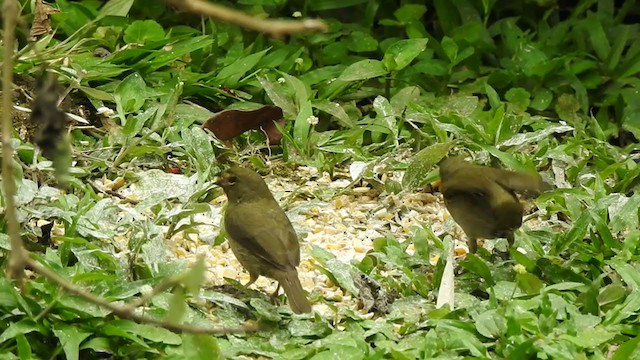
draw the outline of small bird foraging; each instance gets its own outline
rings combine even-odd
[[[539,174],[505,170],[491,167],[477,165],[467,162],[461,156],[454,156],[443,159],[439,163],[441,182],[440,189],[444,199],[445,205],[453,218],[461,227],[467,236],[469,251],[474,254],[477,250],[477,238],[506,238],[511,248],[514,242],[514,231],[521,226],[524,209],[516,193],[528,193],[537,197],[549,185],[543,182]]]
[[[281,285],[287,296],[292,311],[297,314],[311,312],[311,307],[300,282],[296,268],[300,262],[300,248],[297,235],[286,214],[275,199],[260,175],[252,170],[237,166],[233,166],[222,175],[218,182],[228,197],[228,203],[224,217],[224,227],[227,233],[230,246],[237,259],[250,274],[250,279],[245,288],[254,283],[260,275],[275,279],[278,283],[278,290]]]

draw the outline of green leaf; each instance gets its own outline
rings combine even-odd
[[[501,107],[502,103],[499,95],[493,87],[487,82],[484,86],[485,86],[485,91],[487,95],[492,109],[497,109]]]
[[[482,313],[474,319],[476,328],[479,333],[484,336],[488,338],[496,339],[501,337],[506,333],[507,323],[506,319],[495,310],[490,310]]]
[[[115,91],[115,99],[119,115],[121,115],[121,119],[123,119],[125,113],[135,112],[141,109],[144,104],[146,99],[147,87],[145,82],[139,73],[132,73],[123,80],[118,86]]]
[[[609,263],[612,268],[617,271],[617,272],[632,291],[636,291],[640,290],[640,274],[639,269],[635,266],[631,264],[624,262],[620,260],[611,260]]]
[[[71,360],[75,360],[79,359],[79,346],[81,342],[92,334],[91,332],[87,332],[81,331],[79,327],[69,325],[62,323],[56,323],[53,328],[53,332],[60,341],[61,345],[64,350],[67,359]]]
[[[99,17],[110,16],[120,16],[124,17],[127,16],[135,0],[109,0],[100,10]]]
[[[532,108],[538,111],[542,111],[547,109],[550,105],[553,99],[553,93],[549,90],[544,88],[534,92],[534,97],[530,104],[531,108]]]
[[[397,71],[402,69],[409,65],[420,53],[424,51],[428,41],[428,38],[418,38],[416,39],[406,39],[400,40],[391,45],[386,51],[383,60],[384,65],[388,71]],[[392,63],[388,63],[390,59],[394,59]]]
[[[18,334],[16,337],[16,341],[18,353],[20,359],[33,359],[33,355],[31,347],[29,342],[24,334]],[[77,354],[76,357],[77,359]]]
[[[0,343],[3,343],[8,340],[15,338],[19,334],[27,334],[36,331],[40,331],[39,327],[35,323],[29,319],[25,318],[15,323],[10,323],[9,325],[0,336]]]
[[[203,334],[182,334],[183,343],[181,347],[183,351],[183,359],[206,360],[217,359],[221,358],[220,350],[216,338],[212,336]]]
[[[632,356],[637,354],[637,352],[640,342],[640,336],[636,336],[636,337],[632,339],[625,342],[619,346],[611,358],[611,360],[625,360],[632,359]]]
[[[616,332],[614,332],[607,330],[601,326],[597,326],[592,328],[587,328],[581,329],[579,335],[575,336],[566,334],[561,335],[560,338],[570,341],[575,344],[582,348],[589,349],[594,348],[602,344],[607,342],[617,335]]]
[[[350,7],[367,2],[367,0],[318,0],[306,4],[310,10],[317,11],[322,11]]]
[[[611,51],[611,47],[606,35],[604,28],[599,18],[594,14],[590,14],[586,20],[586,28],[589,34],[591,43],[598,57],[603,61],[607,59]]]
[[[441,42],[441,45],[444,51],[451,63],[453,63],[456,61],[458,54],[458,50],[459,50],[458,46],[455,41],[451,38],[444,36]]]
[[[368,33],[360,31],[353,31],[347,38],[345,41],[346,46],[350,51],[357,52],[370,52],[375,51],[378,47],[378,41]]]
[[[128,43],[143,44],[150,42],[161,40],[163,39],[165,35],[164,30],[160,24],[153,20],[145,20],[143,21],[137,20],[126,28],[123,39]]]
[[[515,106],[515,109],[520,112],[524,112],[529,106],[531,102],[530,97],[530,93],[526,89],[522,88],[510,88],[505,95],[505,99]]]
[[[482,277],[486,282],[490,286],[495,286],[495,281],[491,271],[487,264],[480,258],[474,254],[469,253],[466,258],[460,265],[466,269]]]
[[[422,150],[415,155],[413,161],[408,166],[402,180],[402,184],[405,190],[410,191],[425,185],[425,178],[428,172],[441,160],[449,153],[454,144],[455,143],[449,142],[447,143],[437,143]]]
[[[575,220],[571,229],[562,236],[558,238],[558,240],[552,244],[550,254],[557,255],[568,249],[571,244],[577,241],[583,241],[585,235],[588,227],[592,219],[591,214],[587,211],[583,211],[581,215]]]
[[[312,102],[312,106],[317,109],[321,111],[325,112],[335,117],[342,126],[348,128],[352,128],[355,126],[355,122],[348,115],[341,104],[337,102],[332,102],[328,100],[318,100]]]
[[[365,80],[385,75],[388,73],[384,65],[381,61],[377,60],[368,59],[366,60],[362,60],[348,66],[342,73],[338,79],[346,82],[353,81]]]
[[[261,298],[255,298],[255,297],[250,300],[250,304],[256,311],[257,315],[261,318],[269,321],[278,322],[282,319],[281,315],[278,312],[276,307],[272,304],[266,301]]]
[[[635,316],[640,309],[640,293],[636,292],[631,292],[622,304],[617,305],[612,309],[605,314],[603,321],[603,325],[614,325],[620,323],[631,316]]]
[[[532,295],[539,294],[541,290],[544,286],[544,284],[538,277],[533,274],[529,273],[518,273],[516,276],[516,280],[519,287],[523,292]]]
[[[336,259],[334,255],[327,251],[317,246],[313,245],[310,252],[311,256],[323,266],[336,281],[340,286],[354,295],[358,295],[359,292],[353,281],[354,277],[359,275],[359,271],[354,267],[348,264],[346,264]]]
[[[268,49],[242,57],[239,58],[231,64],[222,69],[217,75],[218,80],[222,81],[223,85],[233,88],[237,87],[239,80],[259,62],[263,56],[267,53]]]

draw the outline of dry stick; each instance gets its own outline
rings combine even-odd
[[[36,272],[42,275],[51,281],[57,284],[64,289],[90,302],[105,308],[109,310],[118,317],[132,320],[139,323],[153,324],[175,332],[182,332],[196,334],[217,334],[215,335],[245,332],[257,331],[259,327],[252,325],[246,325],[233,328],[221,327],[203,327],[186,324],[171,323],[160,319],[137,314],[134,312],[135,308],[119,306],[112,303],[106,300],[70,283],[62,277],[48,268],[31,258],[26,258],[27,265]]]
[[[4,24],[2,80],[2,100],[1,104],[2,138],[2,173],[5,205],[5,216],[8,226],[8,233],[11,243],[11,249],[7,275],[15,279],[22,284],[27,266],[64,289],[90,302],[108,309],[117,316],[141,323],[153,324],[175,332],[184,332],[198,334],[224,334],[253,331],[257,330],[256,326],[247,325],[234,328],[219,327],[215,328],[173,323],[134,313],[135,308],[118,306],[81,288],[76,286],[30,257],[29,253],[25,250],[19,234],[20,226],[16,218],[16,211],[14,198],[16,191],[12,167],[13,155],[13,150],[11,145],[13,129],[12,106],[13,54],[16,20],[19,14],[16,0],[5,0],[2,13]]]
[[[13,121],[12,113],[13,81],[13,55],[16,21],[19,15],[17,0],[5,0],[2,13],[4,25],[3,48],[4,48],[2,74],[2,149],[2,171],[5,205],[5,216],[7,223],[11,246],[11,250],[7,272],[8,277],[16,279],[22,285],[24,278],[27,255],[20,237],[20,226],[16,217],[15,199],[16,187],[12,169],[13,153],[12,145]]]
[[[179,9],[209,17],[258,31],[264,33],[270,34],[275,37],[280,37],[287,34],[306,32],[322,32],[327,31],[327,26],[323,21],[314,19],[296,20],[266,20],[250,16],[244,13],[211,3],[206,2],[199,0],[167,0],[167,2]]]

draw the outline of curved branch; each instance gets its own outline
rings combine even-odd
[[[280,37],[287,34],[306,32],[322,32],[327,31],[327,25],[321,20],[314,19],[294,20],[273,20],[256,18],[239,11],[231,9],[215,4],[199,0],[167,0],[168,3],[179,9],[197,14],[199,14],[261,32],[269,34],[275,37]]]

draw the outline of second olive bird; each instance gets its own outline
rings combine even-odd
[[[228,203],[224,218],[224,226],[227,233],[230,246],[237,259],[250,274],[250,279],[245,288],[254,283],[260,275],[275,279],[284,290],[287,296],[291,309],[296,313],[307,313],[311,311],[311,307],[300,282],[296,268],[300,262],[300,249],[297,235],[286,214],[274,198],[261,176],[253,171],[242,167],[234,166],[224,173],[218,182],[227,195]]]
[[[521,226],[524,209],[515,193],[528,193],[536,196],[545,189],[546,185],[537,173],[518,172],[477,165],[467,162],[461,157],[456,156],[445,158],[439,163],[441,182],[440,188],[447,208],[454,220],[461,226],[468,238],[468,246],[471,253],[477,252],[477,238],[506,238],[511,247],[514,242],[514,231]]]

